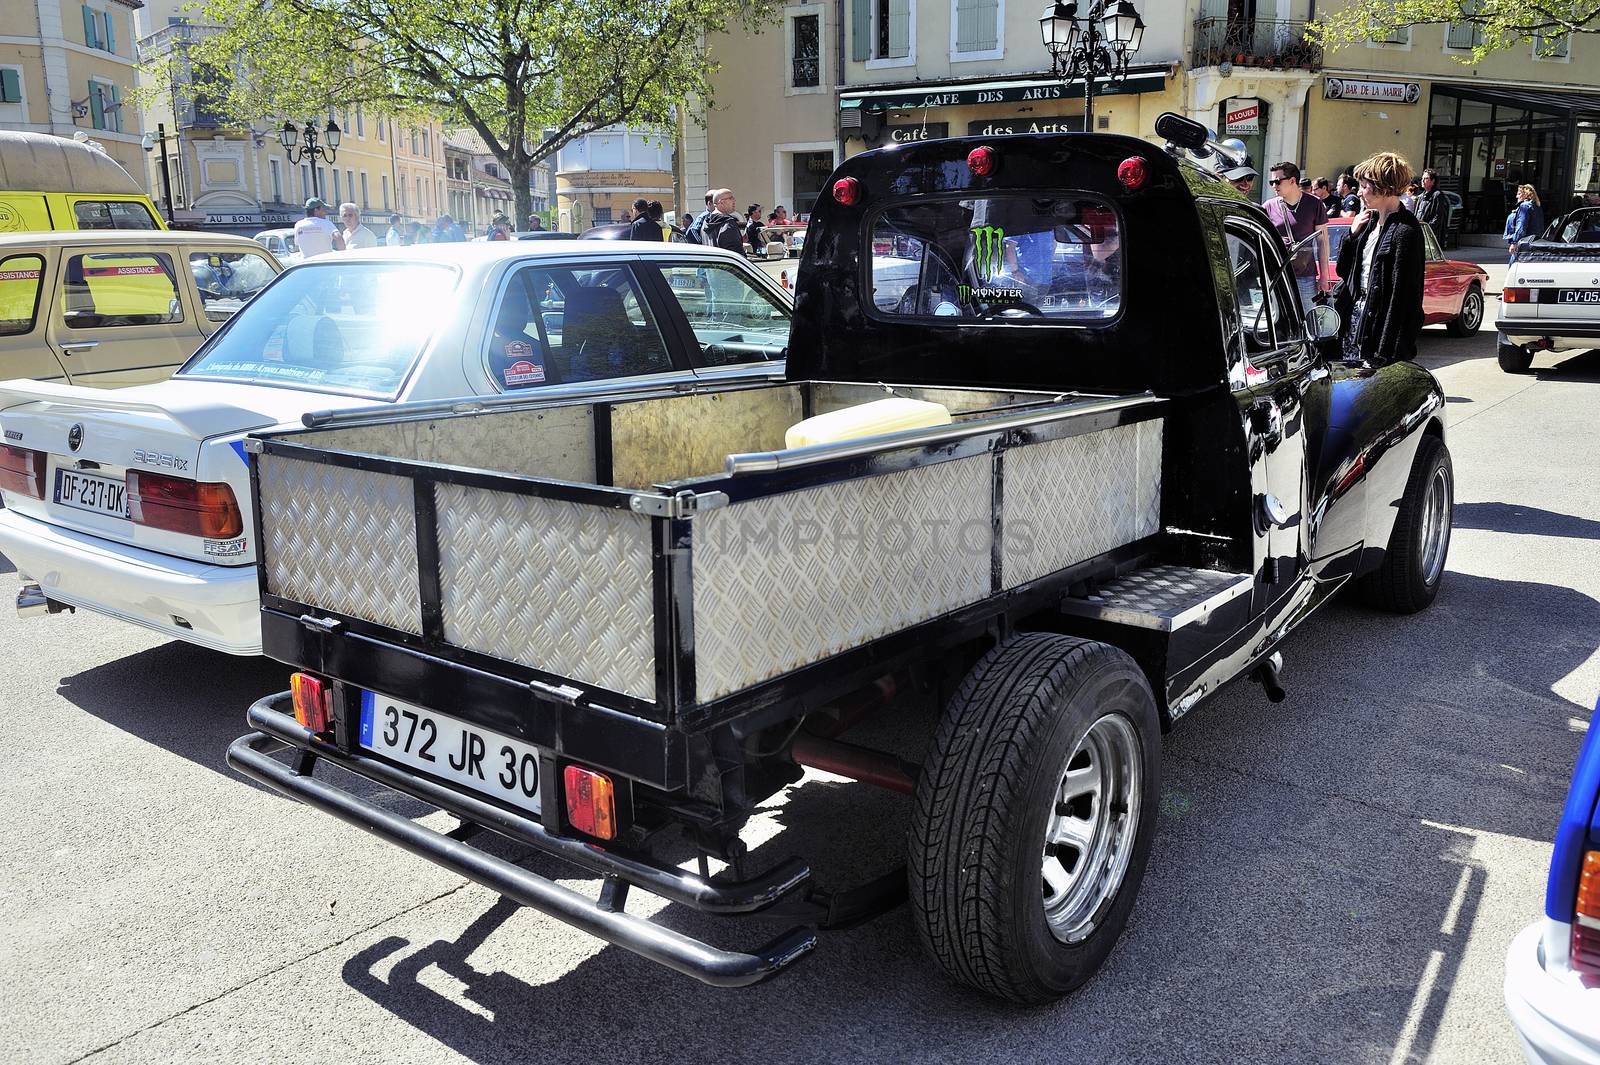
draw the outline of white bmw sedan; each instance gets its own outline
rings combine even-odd
[[[19,380],[0,383],[0,548],[23,577],[16,608],[26,616],[79,608],[110,615],[208,648],[244,655],[260,653],[259,607],[245,438],[251,431],[315,423],[317,413],[404,402],[419,405],[419,424],[424,426],[427,401],[517,403],[574,391],[689,386],[698,382],[782,376],[791,307],[788,293],[736,254],[698,246],[626,242],[550,241],[442,244],[316,257],[282,273],[166,382],[111,391]]]

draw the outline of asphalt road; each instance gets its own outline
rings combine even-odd
[[[903,908],[854,931],[831,934],[795,973],[755,989],[718,992],[639,961],[240,779],[222,761],[252,699],[287,686],[282,667],[209,653],[89,615],[22,621],[0,611],[0,806],[6,855],[0,870],[0,1058],[18,1062],[579,1062],[669,1059],[779,1061],[1513,1063],[1520,1056],[1500,998],[1503,954],[1514,933],[1539,914],[1551,832],[1600,681],[1600,449],[1594,445],[1600,354],[1538,358],[1534,376],[1508,377],[1494,365],[1492,331],[1458,342],[1430,329],[1422,351],[1448,390],[1458,494],[1447,584],[1430,612],[1399,619],[1338,602],[1305,625],[1286,647],[1288,702],[1273,706],[1253,684],[1232,685],[1192,714],[1168,740],[1159,836],[1131,927],[1104,971],[1076,996],[1045,1010],[1012,1011],[950,986],[926,963]],[[815,777],[766,809],[747,834],[758,853],[798,848],[837,877],[888,868],[900,860],[904,799]],[[727,942],[753,942],[773,927],[732,927],[636,897],[630,909]],[[0,556],[0,602],[10,603],[18,577]],[[529,867],[560,876],[558,863],[529,856]]]

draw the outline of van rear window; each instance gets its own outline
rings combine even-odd
[[[1120,311],[1123,281],[1120,219],[1110,204],[1081,194],[1054,196],[1004,194],[987,197],[915,202],[890,206],[875,217],[871,226],[870,290],[871,309],[882,315],[978,320],[1064,322],[1108,320]]]
[[[78,229],[99,230],[157,230],[159,226],[146,204],[135,201],[105,201],[81,199],[72,202]]]

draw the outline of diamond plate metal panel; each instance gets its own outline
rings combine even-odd
[[[988,594],[991,563],[991,458],[980,456],[738,503],[694,518],[693,570],[697,700],[708,701],[977,601]]]
[[[1153,420],[1011,449],[1005,453],[1003,579],[1009,589],[1160,530],[1161,422]]]
[[[436,488],[444,636],[452,644],[651,701],[655,700],[654,616],[652,606],[652,546],[649,519],[626,511],[440,483]]]
[[[420,635],[413,481],[407,478],[264,454],[259,457],[262,526],[268,587],[275,595]]]
[[[1249,593],[1254,583],[1251,575],[1162,564],[1130,572],[1098,586],[1086,597],[1062,600],[1062,608],[1070,613],[1148,628],[1170,631],[1202,619],[1213,610],[1239,596]]]

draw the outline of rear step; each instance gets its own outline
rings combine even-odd
[[[1077,616],[1165,632],[1171,632],[1205,619],[1215,610],[1253,589],[1253,578],[1248,574],[1215,571],[1177,565],[1160,564],[1136,570],[1098,585],[1090,595],[1063,598],[1059,608],[1064,612]]]

